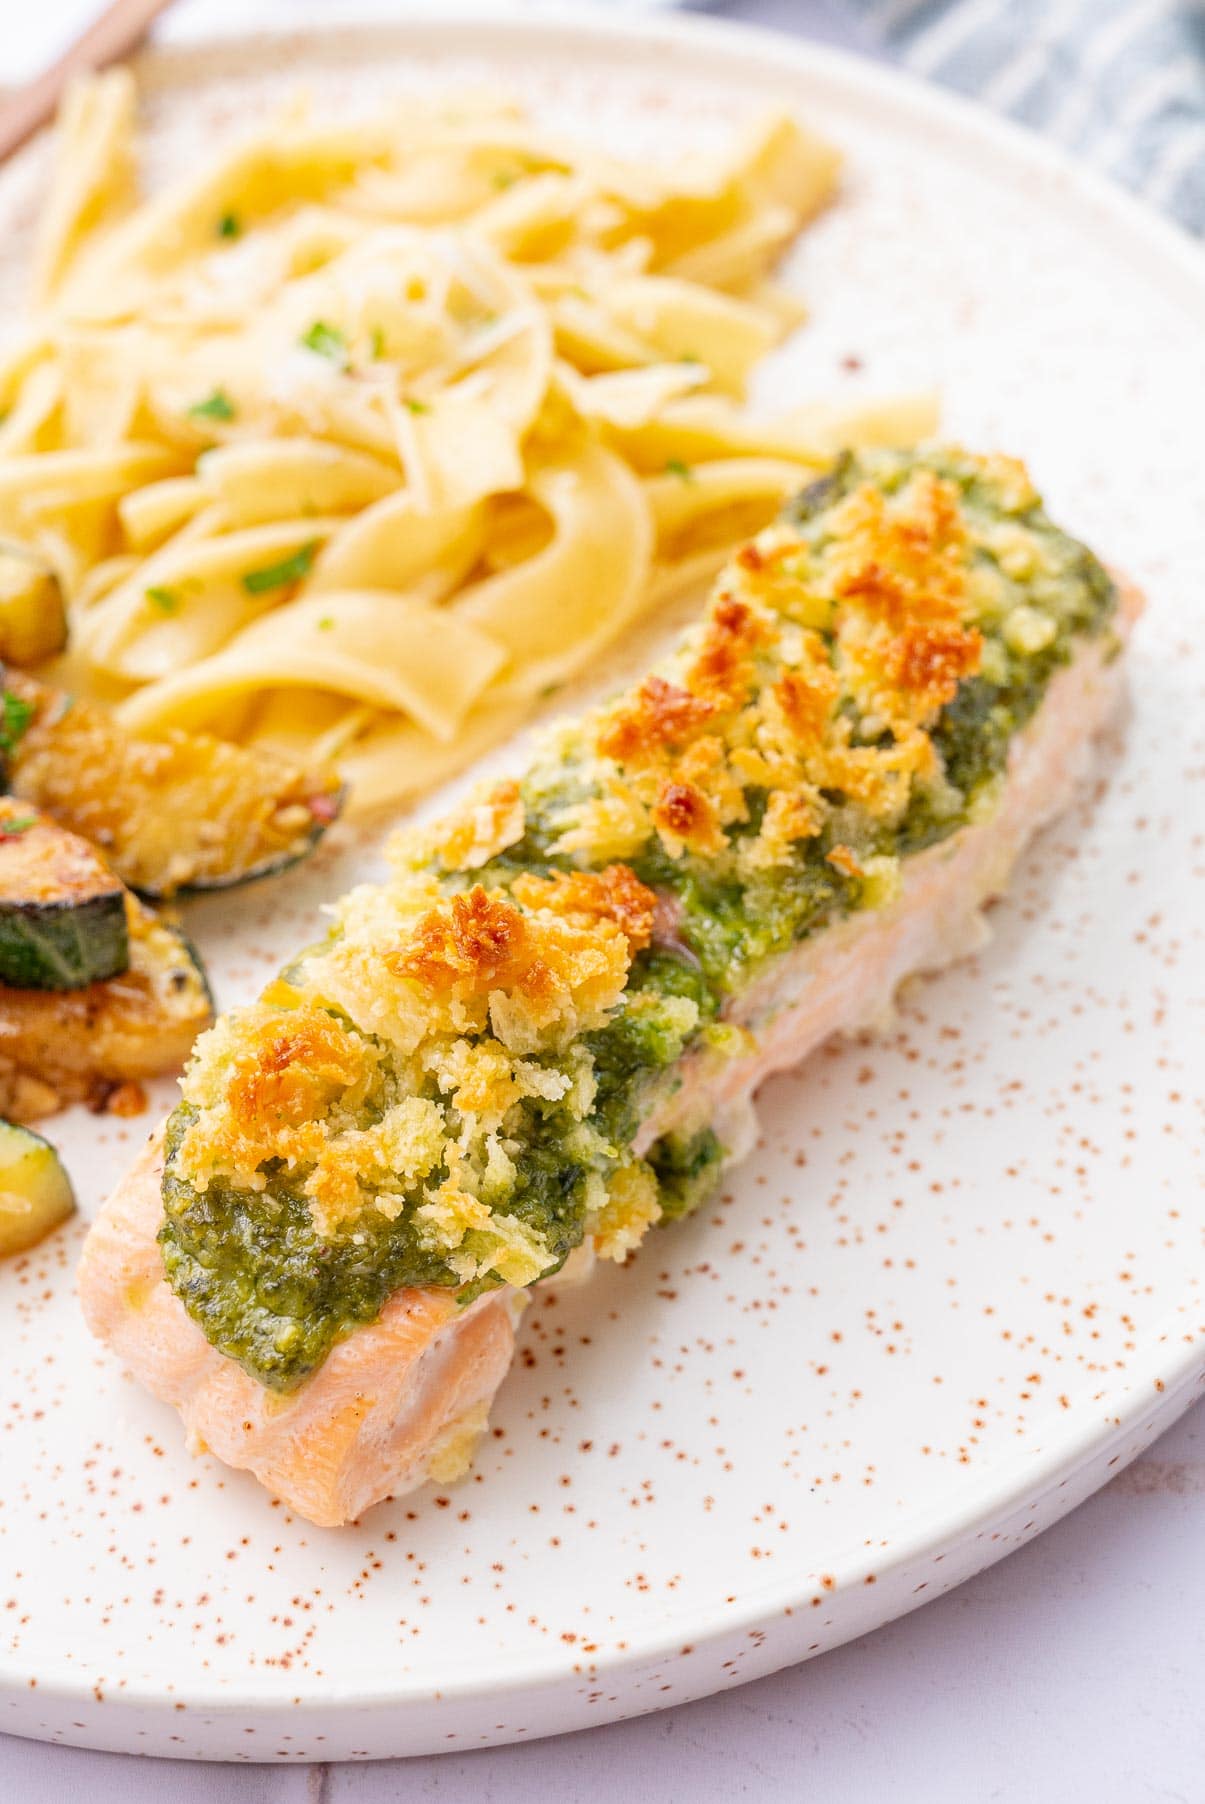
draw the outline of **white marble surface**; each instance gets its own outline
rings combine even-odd
[[[1205,1798],[1205,1559],[1205,1406],[1201,1406],[1102,1493],[1048,1534],[945,1599],[823,1659],[717,1698],[659,1715],[551,1742],[399,1764],[289,1769],[186,1766],[51,1748],[0,1736],[0,1799],[10,1804],[48,1804],[85,1794],[93,1804],[385,1804],[397,1799],[476,1799],[485,1804],[562,1804],[598,1799],[725,1801],[890,1799],[895,1804],[1061,1804],[1071,1795],[1099,1804],[1197,1804]],[[0,41],[0,84],[21,79],[95,8],[96,0],[51,0],[20,10],[9,0]],[[222,22],[330,15],[337,0],[185,0],[169,24],[173,37]],[[836,0],[746,0],[717,10],[857,44]]]

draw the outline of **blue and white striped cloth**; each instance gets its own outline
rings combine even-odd
[[[838,44],[892,60],[1027,123],[1085,158],[1197,233],[1205,233],[1205,0],[607,0],[613,6],[686,5]],[[179,0],[167,18],[165,37],[184,36],[240,20],[254,25],[407,10],[438,11],[444,0],[245,0]],[[96,9],[99,0],[49,0],[23,8],[1,0],[0,84],[30,76]]]
[[[949,86],[1037,129],[1127,186],[1198,234],[1205,233],[1205,0],[759,0],[728,0],[712,10],[800,33],[813,33],[887,56],[923,76]]]

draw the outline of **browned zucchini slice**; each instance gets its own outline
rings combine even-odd
[[[36,663],[61,651],[67,642],[67,619],[60,583],[44,559],[30,549],[5,543],[0,545],[0,658],[21,665]]]
[[[5,693],[24,718],[7,758],[9,788],[97,844],[123,881],[151,899],[224,888],[281,871],[307,855],[340,811],[343,791],[330,771],[313,771],[203,735],[169,731],[156,740],[131,736],[104,710],[65,697],[11,670],[4,678]]]
[[[0,984],[40,990],[70,990],[113,977],[127,968],[129,960],[125,888],[91,845],[43,816],[26,803],[0,796]]]
[[[0,1120],[0,1259],[30,1249],[75,1211],[75,1200],[71,1184],[55,1149],[30,1129]]]
[[[203,968],[192,944],[179,929],[162,920],[132,896],[127,896],[129,967],[124,973],[81,989],[57,992],[10,988],[0,990],[0,1114],[24,1122],[76,1101],[98,1102],[116,1086],[177,1070],[185,1061],[196,1035],[212,1021],[212,1000]]]

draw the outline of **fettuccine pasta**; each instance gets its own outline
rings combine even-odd
[[[482,749],[664,599],[707,578],[840,443],[911,441],[935,424],[925,397],[873,409],[754,419],[742,407],[752,369],[802,317],[797,302],[770,282],[774,260],[834,194],[837,154],[786,116],[752,124],[727,153],[656,169],[539,134],[513,106],[477,99],[403,105],[362,124],[317,123],[296,106],[145,202],[135,198],[134,84],[121,70],[77,86],[64,105],[59,163],[35,261],[37,320],[0,363],[0,535],[53,571],[68,602],[71,638],[61,669],[143,733],[185,725],[340,766],[361,806],[388,803],[436,781]]]

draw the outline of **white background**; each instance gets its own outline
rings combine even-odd
[[[1048,1534],[945,1599],[824,1659],[710,1700],[644,1719],[539,1744],[397,1764],[286,1769],[192,1766],[49,1748],[0,1737],[0,1800],[7,1804],[51,1804],[80,1796],[95,1804],[379,1804],[404,1799],[474,1799],[480,1804],[573,1804],[578,1799],[659,1800],[714,1804],[736,1799],[882,1800],[886,1804],[1063,1804],[1075,1798],[1094,1804],[1203,1804],[1205,1782],[1205,1406],[1200,1407],[1101,1494]],[[100,0],[2,0],[0,82],[25,78],[97,9]],[[225,24],[351,14],[336,0],[183,0],[167,28],[173,37]],[[835,0],[747,0],[714,9],[861,47]]]

